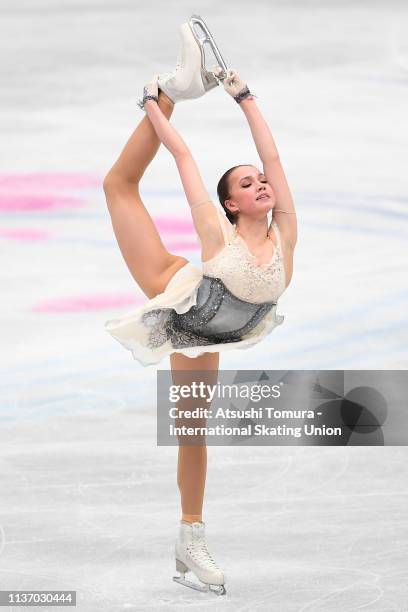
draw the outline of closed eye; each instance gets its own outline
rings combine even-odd
[[[247,185],[241,185],[245,188],[246,188],[250,186],[251,184]],[[266,181],[262,181],[260,182],[267,183],[267,181]]]

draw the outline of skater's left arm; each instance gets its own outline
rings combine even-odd
[[[240,106],[244,113],[248,121],[257,150],[263,164],[263,170],[268,182],[275,193],[277,202],[273,211],[273,215],[276,219],[280,230],[287,244],[294,248],[297,241],[297,225],[295,209],[293,200],[287,180],[282,166],[277,148],[268,125],[257,106],[254,97],[247,97],[240,102]]]

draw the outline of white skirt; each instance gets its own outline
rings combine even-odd
[[[132,353],[133,357],[144,366],[157,364],[165,357],[175,352],[193,358],[208,352],[218,352],[227,350],[248,348],[254,345],[267,335],[277,326],[283,323],[285,317],[276,313],[276,303],[257,325],[240,339],[231,341],[227,340],[215,343],[206,338],[176,331],[171,334],[168,333],[168,320],[172,310],[180,314],[185,313],[197,304],[197,292],[203,277],[202,271],[189,262],[176,272],[162,293],[149,300],[145,305],[122,317],[106,321],[104,326],[106,331]],[[174,334],[178,334],[176,343]]]

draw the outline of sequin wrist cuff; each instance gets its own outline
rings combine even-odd
[[[147,100],[152,99],[150,100],[155,100],[158,104],[158,96],[150,95],[145,95],[141,101],[140,100],[137,102],[137,106],[141,109],[144,110],[144,105],[146,101]]]
[[[144,110],[144,105],[147,99],[155,100],[158,104],[158,95],[149,94],[148,88],[146,85],[143,90],[143,99],[138,101],[137,104],[138,105],[140,109]]]
[[[258,97],[254,95],[256,94],[251,93],[248,87],[246,85],[245,88],[239,92],[235,97],[234,95],[234,100],[239,104],[242,100],[250,96],[254,97]]]

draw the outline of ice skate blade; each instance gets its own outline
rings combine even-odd
[[[206,82],[209,89],[218,85],[218,80],[212,72],[208,71],[205,65],[205,55],[204,44],[208,42],[223,72],[220,76],[219,80],[223,80],[226,76],[228,70],[220,51],[208,27],[203,19],[198,14],[193,14],[189,21],[189,26],[200,48],[202,59],[202,75],[204,87],[206,87]],[[195,28],[196,26],[204,32],[204,37],[201,38]]]
[[[209,592],[215,593],[217,595],[226,595],[226,590],[224,586],[213,585],[203,584],[197,584],[185,578],[183,574],[180,576],[174,576],[172,580],[189,588],[191,588],[200,592],[208,593]]]

